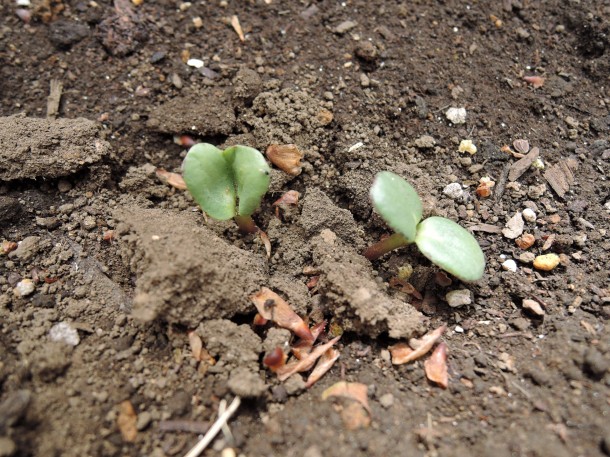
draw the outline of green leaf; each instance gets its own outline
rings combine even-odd
[[[417,228],[417,234],[415,238],[415,242],[422,253],[433,263],[460,279],[467,282],[479,280],[482,276],[486,265],[484,255],[476,239],[465,229],[451,220],[441,217],[430,217],[421,222]]]
[[[422,216],[422,206],[420,198],[414,188],[405,180],[396,174],[386,171],[377,174],[370,192],[371,199],[376,210],[393,230],[404,236],[408,242],[413,242],[416,236],[417,226]]]
[[[235,202],[236,194],[232,171],[221,150],[212,145],[204,143],[200,143],[193,146],[188,152],[183,163],[183,177],[189,191],[199,206],[212,217],[219,220],[227,220],[233,218],[236,214]]]
[[[226,149],[223,153],[224,157],[230,165],[237,185],[238,215],[250,216],[259,206],[262,198],[268,189],[270,181],[270,170],[269,166],[260,152],[255,149],[250,147],[237,145]]]

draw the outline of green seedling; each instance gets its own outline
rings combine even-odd
[[[422,203],[415,189],[401,177],[391,172],[381,172],[376,177],[370,192],[371,199],[376,210],[396,233],[385,239],[369,247],[363,254],[371,261],[394,249],[413,243],[417,245],[422,254],[439,267],[464,281],[476,281],[482,277],[485,266],[485,258],[477,241],[467,230],[449,219],[441,217],[431,217],[422,221]]]
[[[189,191],[199,206],[211,217],[218,220],[227,220],[233,218],[243,233],[255,233],[259,231],[251,216],[260,204],[262,198],[268,189],[270,180],[270,169],[262,154],[254,148],[238,145],[227,148],[223,151],[210,144],[200,143],[190,148],[183,162],[183,178]]]

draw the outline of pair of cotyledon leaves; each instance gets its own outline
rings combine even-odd
[[[422,221],[422,206],[420,198],[415,190],[409,183],[399,176],[390,172],[381,172],[376,177],[370,193],[373,204],[375,208],[392,229],[404,237],[407,243],[415,243],[424,256],[446,271],[465,281],[475,281],[482,277],[485,266],[485,261],[483,253],[476,239],[465,229],[451,220],[441,217],[430,217]]]
[[[415,242],[422,253],[435,264],[464,281],[474,281],[482,276],[485,264],[484,256],[477,242],[470,233],[453,221],[440,217],[430,217],[422,222],[422,204],[417,192],[408,182],[392,172],[381,172],[376,177],[370,193],[374,206],[391,228],[404,237],[407,243]],[[218,220],[227,220],[237,216],[250,216],[258,207],[269,186],[269,166],[260,152],[253,148],[237,145],[223,151],[210,144],[200,143],[190,149],[183,163],[183,177],[192,196],[207,214]]]

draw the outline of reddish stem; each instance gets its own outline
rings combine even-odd
[[[396,233],[372,245],[366,249],[363,253],[364,256],[371,261],[372,261],[395,249],[408,245],[409,243],[404,236]]]
[[[234,217],[234,219],[238,226],[241,233],[244,234],[252,234],[256,233],[260,230],[259,228],[251,217],[251,216],[242,215],[238,215]]]

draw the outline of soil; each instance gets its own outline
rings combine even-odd
[[[412,455],[577,456],[610,455],[610,296],[608,266],[610,123],[610,4],[608,0],[465,2],[448,0],[432,2],[227,0],[206,2],[33,0],[23,7],[8,1],[0,3],[0,394],[0,456],[183,456],[217,417],[221,400],[242,396],[242,404],[229,423],[232,435],[220,435],[203,454],[263,455],[318,456]],[[258,236],[240,235],[234,223],[207,220],[187,193],[167,185],[156,176],[157,167],[178,173],[187,149],[173,141],[175,134],[223,147],[241,143],[264,151],[271,144],[295,144],[305,154],[297,177],[273,168],[271,188],[254,218],[272,241],[269,260]],[[376,172],[390,170],[408,179],[422,196],[425,214],[449,217],[472,231],[487,255],[485,277],[470,285],[447,279],[413,247],[397,250],[371,263],[359,253],[390,232],[369,202],[368,191]],[[251,325],[256,311],[249,297],[264,286],[274,290],[310,323],[329,321],[329,334],[340,334],[338,362],[309,390],[298,374],[281,383],[261,362],[265,353],[292,340],[289,331]],[[425,379],[422,361],[392,366],[387,347],[446,324],[450,384],[446,390]],[[341,380],[366,384],[372,421],[354,430],[344,420],[350,401],[321,400],[323,390]],[[533,167],[535,152],[520,160],[503,148],[519,138],[538,148],[544,169]],[[412,266],[411,295],[389,285],[406,264]],[[277,210],[272,204],[289,189],[301,193],[298,207]],[[532,267],[534,256],[559,254],[560,264],[548,272]],[[446,115],[448,108],[466,108],[466,123],[453,124]],[[488,198],[474,192],[484,176],[496,182]],[[521,231],[534,235],[536,244],[524,250],[514,242]],[[478,149],[474,155],[457,151],[462,140],[471,139]],[[206,356],[196,361],[190,346],[199,336]],[[459,291],[461,307],[450,307],[445,296]],[[245,37],[243,41],[230,25],[236,15]],[[514,217],[528,207],[537,219]],[[450,195],[443,192],[450,183],[459,184]],[[199,58],[200,68],[186,63]]]

